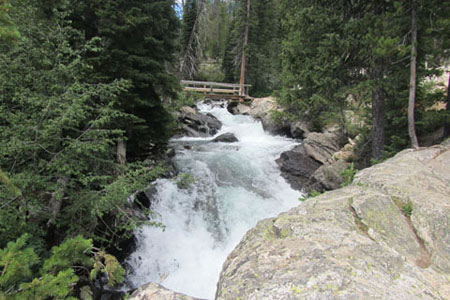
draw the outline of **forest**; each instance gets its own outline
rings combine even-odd
[[[167,169],[161,162],[167,150],[168,141],[179,130],[174,111],[193,100],[181,91],[180,79],[240,83],[244,61],[245,83],[252,85],[250,95],[254,97],[274,96],[285,110],[274,118],[293,120],[309,120],[318,130],[330,122],[340,123],[351,138],[360,135],[358,164],[365,166],[379,162],[406,148],[421,146],[421,137],[440,131],[443,139],[449,135],[449,103],[448,82],[431,81],[448,73],[450,42],[450,4],[435,0],[350,0],[151,0],[147,1],[131,0],[0,0],[0,299],[85,299],[97,281],[111,287],[124,281],[125,269],[120,264],[121,243],[132,235],[135,229],[148,222],[131,213],[129,196],[146,189],[153,180],[165,176]],[[357,129],[347,122],[343,112],[349,110],[365,119],[365,126]]]

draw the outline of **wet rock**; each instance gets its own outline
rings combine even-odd
[[[327,190],[338,188],[343,180],[340,174],[341,169],[346,163],[343,162],[336,164],[332,159],[333,154],[339,150],[339,146],[330,136],[324,133],[311,132],[301,145],[289,151],[283,153],[277,161],[283,176],[290,184],[295,189],[310,192],[314,190],[318,191]]]
[[[169,290],[158,284],[154,283],[148,283],[137,290],[132,294],[130,300],[200,300],[202,299],[195,298],[179,293]]]
[[[187,112],[181,112],[178,119],[182,126],[182,133],[178,136],[201,137],[207,137],[212,136],[218,132],[222,125],[220,121],[215,117],[211,114],[206,114]]]
[[[213,142],[217,143],[220,142],[225,143],[229,143],[238,142],[238,140],[233,133],[226,133],[221,135],[220,135],[213,140]]]
[[[271,114],[267,114],[267,115],[261,118],[260,119],[264,130],[274,135],[278,135],[282,136],[291,137],[291,130],[290,123],[286,120],[274,120]]]
[[[156,188],[153,185],[152,187],[136,194],[133,203],[134,208],[140,210],[150,209],[151,205],[155,202],[155,196],[157,192]]]
[[[231,114],[235,115],[239,114],[246,115],[249,113],[251,109],[250,106],[237,102],[230,102],[227,107],[227,109]]]
[[[274,218],[261,221],[251,229],[228,257],[221,272],[216,299],[442,299],[448,299],[450,295],[450,237],[448,233],[450,229],[450,146],[438,146],[417,151],[405,150],[393,158],[358,173],[353,185],[309,199],[297,207]],[[410,205],[411,209],[405,209],[405,205]]]
[[[303,190],[309,192],[313,189],[318,189],[314,184],[316,182],[312,182],[311,178],[315,171],[320,168],[322,164],[318,162],[312,158],[308,155],[305,148],[303,144],[296,147],[290,151],[283,152],[278,160],[276,161],[279,166],[283,176],[290,184],[293,188],[299,190]]]

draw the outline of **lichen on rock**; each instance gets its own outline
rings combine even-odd
[[[450,146],[439,146],[417,150],[405,150],[393,158],[358,173],[352,185],[308,200],[299,206],[275,218],[261,221],[247,233],[241,242],[229,256],[224,265],[218,285],[217,299],[437,299],[448,299],[450,295],[450,238],[449,234],[450,198]],[[402,208],[408,204],[408,211]]]

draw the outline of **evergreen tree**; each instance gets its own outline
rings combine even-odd
[[[186,51],[192,34],[198,34],[193,32],[194,26],[197,18],[198,10],[197,0],[186,0],[183,11],[182,27],[181,42],[181,48],[184,53]],[[192,47],[196,47],[196,43],[193,44]]]
[[[11,5],[9,0],[0,0],[0,43],[6,43],[6,42],[10,43],[11,41],[15,40],[19,37],[19,33],[10,16]]]
[[[85,32],[86,41],[98,37],[100,45],[105,45],[101,51],[92,51],[86,56],[94,68],[91,76],[93,83],[110,83],[120,79],[125,79],[131,83],[131,88],[122,95],[117,107],[122,111],[137,117],[133,122],[121,122],[120,127],[125,130],[128,141],[128,150],[132,160],[148,154],[151,150],[156,151],[163,149],[171,133],[171,118],[162,105],[162,99],[169,97],[175,97],[175,92],[178,86],[178,80],[175,75],[169,74],[167,66],[175,61],[178,20],[175,13],[173,0],[131,1],[115,0],[105,1],[75,1],[74,6],[76,10],[71,17],[76,27]]]
[[[409,68],[405,66],[409,57],[410,51],[408,40],[411,27],[411,12],[409,3],[398,1],[354,1],[350,4],[346,1],[318,1],[306,0],[298,1],[284,0],[282,9],[285,13],[283,24],[285,35],[283,43],[283,83],[284,87],[282,102],[290,111],[318,122],[318,127],[332,117],[344,123],[342,111],[349,104],[345,101],[349,95],[358,96],[372,108],[372,158],[381,159],[385,150],[393,151],[407,147],[407,118],[403,112],[407,105],[409,85]],[[435,72],[435,68],[425,68],[425,61],[430,58],[431,51],[427,50],[419,40],[426,38],[425,28],[430,28],[428,23],[419,33],[418,66],[418,81]],[[419,15],[419,22],[426,22],[424,15]],[[386,142],[390,147],[385,148]]]
[[[246,51],[246,83],[252,85],[251,92],[252,95],[268,95],[279,86],[280,79],[279,72],[281,64],[280,55],[281,51],[280,42],[281,38],[280,13],[279,2],[274,0],[252,1],[250,14],[248,44]],[[237,81],[239,77],[245,33],[245,28],[247,16],[247,0],[239,0],[234,17],[232,21],[232,26],[230,35],[226,45],[222,67],[224,71],[227,81]]]
[[[118,165],[114,159],[114,145],[125,138],[126,131],[117,125],[136,122],[140,119],[134,115],[124,112],[122,101],[133,87],[129,80],[117,79],[107,83],[91,82],[92,67],[84,57],[103,51],[98,38],[94,38],[86,43],[80,32],[72,27],[68,17],[72,12],[68,1],[62,1],[50,11],[52,16],[30,1],[22,0],[14,3],[15,7],[13,18],[21,33],[21,37],[15,45],[4,49],[0,56],[0,138],[2,142],[0,148],[0,248],[24,233],[31,234],[30,244],[40,251],[63,240],[69,235],[77,233],[96,238],[96,243],[113,246],[122,233],[131,232],[139,221],[131,216],[125,217],[123,222],[114,228],[104,228],[104,218],[109,215],[117,218],[126,215],[129,195],[145,187],[162,171],[149,163],[132,163],[126,166]]]
[[[180,64],[180,73],[184,78],[193,79],[197,72],[199,63],[201,46],[200,43],[200,37],[199,33],[201,20],[206,0],[201,0],[198,5],[196,0],[186,0],[183,16],[182,45],[182,58]]]

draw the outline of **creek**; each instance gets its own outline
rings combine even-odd
[[[240,140],[235,143],[211,143],[212,138],[182,138],[171,141],[171,146],[177,151],[174,161],[181,175],[173,179],[160,179],[155,182],[156,192],[152,210],[151,220],[163,223],[166,229],[148,226],[141,228],[137,234],[137,249],[127,260],[130,269],[128,279],[134,288],[151,281],[159,283],[172,290],[203,299],[214,299],[217,283],[222,266],[227,256],[239,242],[247,231],[262,219],[274,216],[299,204],[301,193],[292,189],[281,176],[275,161],[282,152],[292,149],[298,143],[294,140],[265,133],[260,122],[248,116],[230,114],[227,110],[219,105],[198,104],[199,110],[203,113],[211,113],[219,119],[223,125],[218,135],[231,132]]]

